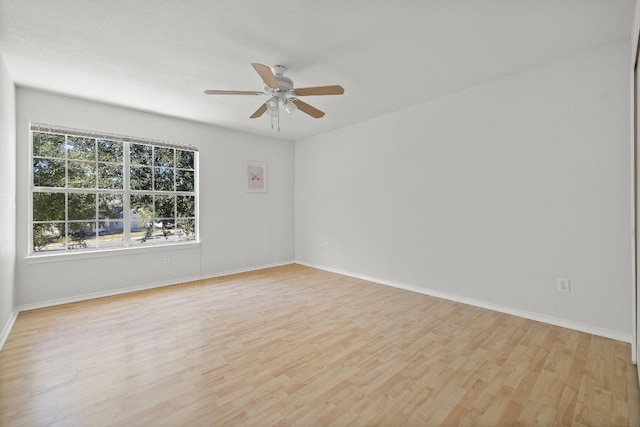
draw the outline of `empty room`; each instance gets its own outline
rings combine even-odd
[[[259,1],[0,0],[0,426],[181,426],[186,425],[479,426],[544,425],[639,426],[637,255],[638,196],[637,99],[640,0],[539,0]]]

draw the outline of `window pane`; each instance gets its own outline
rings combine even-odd
[[[194,240],[196,234],[195,223],[195,219],[181,219],[177,221],[176,228],[176,235],[179,240]]]
[[[153,243],[159,239],[164,239],[162,223],[154,219],[147,221],[144,227],[139,227],[136,232],[131,231],[131,246]]]
[[[155,218],[168,219],[174,220],[175,216],[175,196],[165,196],[155,195]]]
[[[156,191],[174,191],[175,188],[174,183],[174,170],[170,168],[160,167],[154,167],[154,186]]]
[[[123,189],[123,166],[114,164],[98,163],[98,182],[99,188],[108,189]]]
[[[130,188],[133,190],[152,190],[152,167],[131,167],[130,172]]]
[[[33,193],[33,221],[65,221],[65,193]]]
[[[92,138],[88,138],[72,136],[69,136],[67,141],[68,159],[74,159],[87,160],[96,161],[96,140]]]
[[[36,159],[33,162],[33,172],[34,186],[47,187],[54,187],[65,188],[65,160]]]
[[[195,217],[195,196],[177,196],[177,217]]]
[[[94,220],[96,217],[96,195],[89,193],[72,193],[68,195],[68,220]]]
[[[153,215],[153,197],[150,195],[132,195],[130,200],[131,214],[131,232],[137,232],[144,231],[152,221]]]
[[[34,132],[33,135],[33,155],[36,156],[46,157],[63,158],[65,157],[65,135]]]
[[[99,194],[99,209],[98,214],[100,219],[123,219],[123,194]]]
[[[149,243],[149,241],[153,242],[153,233],[152,220],[146,226],[142,227],[138,227],[135,231],[131,230],[130,246],[139,246],[145,243]]]
[[[194,170],[194,152],[181,150],[177,149],[176,152],[176,167],[178,168],[189,169]]]
[[[174,148],[158,147],[154,147],[154,165],[156,166],[174,168]]]
[[[96,166],[95,162],[92,163],[88,162],[68,161],[69,188],[96,188]]]
[[[67,246],[68,249],[75,249],[96,248],[96,241],[95,222],[70,222],[69,225],[68,241]]]
[[[162,219],[156,219],[155,224],[155,233],[154,237],[157,243],[167,243],[175,240],[175,224],[173,219],[160,218]]]
[[[123,221],[101,221],[99,224],[98,247],[103,248],[121,247],[124,245],[123,232]]]
[[[123,163],[123,146],[122,142],[100,139],[97,140],[98,148],[98,161],[104,162],[119,163]]]
[[[130,161],[131,165],[141,165],[152,166],[152,159],[153,147],[149,145],[145,145],[132,143],[130,146]]]
[[[176,172],[176,191],[184,191],[193,192],[195,189],[195,180],[194,171],[178,170]]]
[[[32,247],[35,252],[58,250],[64,250],[64,244],[65,232],[64,223],[56,223],[52,222],[50,223],[43,223],[33,224],[33,238]]]
[[[148,211],[148,219],[152,218],[153,214],[153,198],[151,195],[143,194],[135,194],[131,196],[130,204],[132,210],[137,211],[142,211],[140,210]]]

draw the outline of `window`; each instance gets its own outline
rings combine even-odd
[[[197,151],[196,147],[173,145],[160,142],[110,135],[100,135],[89,132],[31,124],[32,153],[31,220],[30,253],[34,255],[45,253],[60,253],[155,245],[177,244],[197,240]]]

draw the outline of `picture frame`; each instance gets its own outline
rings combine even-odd
[[[249,192],[253,193],[260,192],[267,192],[267,165],[265,162],[253,161],[244,161],[244,176],[245,192]]]

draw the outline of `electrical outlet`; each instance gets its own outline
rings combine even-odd
[[[170,264],[171,262],[171,256],[169,255],[165,255],[163,260],[164,264]]]
[[[570,293],[570,282],[568,278],[558,278],[556,279],[557,287],[557,292],[568,293]]]

